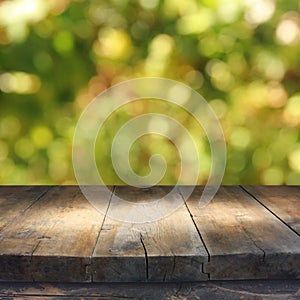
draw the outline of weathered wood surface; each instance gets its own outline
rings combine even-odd
[[[117,187],[111,200],[111,203],[93,255],[93,261],[92,268],[94,281],[155,281],[208,280],[207,274],[202,273],[202,264],[208,260],[208,255],[185,206],[179,191],[175,196],[181,203],[178,209],[172,214],[162,219],[152,223],[134,224],[112,220],[109,216],[113,209],[119,209],[126,212],[126,203],[120,207],[120,203],[116,204],[115,195],[125,195],[128,201],[141,202],[162,197],[167,197],[169,187],[155,187],[151,189],[138,189],[126,187]]]
[[[0,278],[3,280],[32,280],[36,281],[40,280],[55,281],[78,281],[82,282],[90,280],[86,272],[86,266],[90,264],[90,259],[104,216],[97,212],[95,208],[91,206],[81,193],[78,187],[66,187],[53,187],[41,198],[33,205],[0,232]]]
[[[89,283],[91,284],[53,283],[0,283],[0,299],[71,299],[75,300],[92,299],[105,299],[109,300],[116,299],[129,299],[154,300],[158,299],[175,300],[189,299],[222,300],[226,299],[235,300],[264,300],[268,299],[293,300],[299,299],[300,295],[300,280],[270,280],[266,281],[262,280],[257,280],[253,281],[216,281],[192,283],[121,283],[115,284],[109,283],[103,284]]]
[[[300,186],[250,186],[244,186],[243,188],[256,198],[257,200],[265,206],[289,226],[299,234],[300,234]]]
[[[300,238],[296,231],[299,218],[298,187],[293,188],[291,192],[283,186],[284,204],[280,200],[280,188],[262,187],[247,192],[240,187],[222,187],[208,206],[200,209],[197,204],[203,188],[199,186],[185,205],[179,191],[172,196],[167,195],[171,187],[157,187],[149,189],[138,189],[127,187],[116,187],[114,193],[102,194],[98,188],[90,187],[89,193],[96,201],[91,205],[85,198],[78,187],[37,187],[0,187],[0,281],[122,282],[164,281],[196,281],[212,279],[300,278]],[[133,224],[110,218],[114,212],[120,211],[125,214],[134,213],[125,202],[120,204],[116,200],[118,195],[130,202],[141,204],[164,196],[167,204],[176,201],[180,204],[174,213],[157,221],[149,223]],[[101,214],[93,205],[102,209],[106,214]],[[255,193],[257,200],[247,193]],[[268,188],[271,195],[268,199]]]
[[[216,279],[279,278],[300,278],[300,237],[259,203],[239,187],[221,187],[214,199],[204,208],[199,208],[197,203],[202,193],[203,187],[198,187],[187,202],[188,207],[196,224],[210,255],[210,262],[204,266],[204,271],[210,274],[210,279]]]
[[[22,229],[18,232],[14,232],[15,239],[20,241],[20,247],[17,246],[9,239],[4,238],[6,229],[15,225],[19,220],[49,189],[49,187],[45,187],[37,186],[39,187],[21,186],[2,186],[0,189],[0,264],[0,279],[10,280],[19,279],[31,280],[24,270],[28,268],[30,264],[30,258],[28,255],[32,249],[31,245],[27,241],[22,239]],[[21,247],[22,249],[22,253],[18,253]]]
[[[46,193],[49,187],[38,186],[34,187],[28,186],[4,186],[0,188],[0,233],[8,223],[12,223],[15,219],[37,201],[40,197]]]

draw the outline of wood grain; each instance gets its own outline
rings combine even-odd
[[[7,224],[12,222],[21,214],[27,209],[45,193],[49,190],[50,187],[40,186],[35,187],[29,186],[0,186],[0,213],[1,211],[0,220],[0,232]]]
[[[300,234],[300,186],[244,186],[243,188],[245,189],[256,198],[271,211],[287,224],[299,234]]]
[[[199,282],[155,283],[120,283],[116,284],[110,283],[88,283],[90,284],[79,283],[0,283],[0,299],[7,299],[67,299],[77,300],[90,299],[104,299],[108,300],[117,299],[164,299],[168,300],[191,299],[220,300],[228,299],[232,300],[251,299],[259,300],[274,299],[287,299],[294,300],[299,299],[299,291],[300,281],[294,280],[267,280],[254,280],[252,281],[229,281]]]
[[[64,187],[54,187],[49,190],[47,194],[38,201],[20,216],[15,223],[8,226],[1,232],[0,248],[2,268],[0,272],[0,278],[6,279],[23,280],[64,281],[78,281],[82,282],[91,280],[86,271],[86,266],[90,264],[90,258],[93,252],[94,246],[104,218],[83,196],[78,187]]]
[[[150,223],[136,224],[128,223],[114,220],[107,216],[100,234],[93,257],[93,279],[95,282],[100,281],[157,281],[196,280],[208,280],[207,275],[202,273],[202,264],[207,261],[207,254],[199,236],[179,193],[177,195],[182,204],[174,213],[158,221]],[[166,195],[169,187],[155,187],[146,192],[141,189],[137,189],[126,187],[117,187],[112,199],[108,214],[110,216],[110,210],[114,209],[114,201],[115,195],[126,195],[128,200],[140,203],[145,200],[152,200]]]
[[[182,187],[172,195],[168,194],[172,187],[156,187],[148,189],[140,189],[129,187],[116,187],[114,193],[105,193],[98,187],[86,187],[91,204],[85,198],[77,186],[46,187],[0,187],[0,281],[20,281],[109,282],[163,282],[221,280],[236,279],[295,279],[300,277],[300,238],[297,232],[299,221],[299,187],[251,187],[246,191],[239,187],[222,186],[215,198],[204,208],[200,208],[197,204],[204,187],[197,187],[185,204],[180,193],[186,187]],[[123,222],[121,216],[138,216],[141,221],[151,213],[161,212],[162,205],[154,200],[160,198],[164,199],[163,206],[170,208],[175,203],[179,204],[176,211],[154,222],[138,223]],[[148,211],[138,209],[139,205],[152,208]],[[125,198],[123,202],[118,201],[117,196]],[[248,193],[255,193],[257,200]],[[113,215],[121,218],[113,219]]]
[[[300,240],[298,235],[287,227],[266,209],[239,187],[221,187],[214,199],[204,208],[199,208],[197,204],[204,188],[198,187],[187,202],[189,208],[206,245],[210,254],[210,262],[204,266],[204,270],[209,273],[211,279],[235,279],[264,278],[299,278],[300,274]]]

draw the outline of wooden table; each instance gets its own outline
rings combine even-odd
[[[257,186],[253,187],[223,186],[212,201],[204,208],[199,208],[197,203],[204,187],[197,187],[191,197],[172,214],[156,222],[141,224],[131,224],[111,219],[108,214],[104,215],[98,212],[85,198],[77,186],[1,186],[0,191],[0,281],[89,282],[162,282],[248,279],[300,279],[300,187],[274,186]],[[106,200],[108,213],[115,195],[125,195],[131,201],[149,201],[153,195],[162,197],[167,193],[168,187],[157,187],[150,189],[138,189],[117,186]],[[182,186],[178,191],[177,197],[182,199],[181,192]]]

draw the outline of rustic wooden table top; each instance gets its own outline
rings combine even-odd
[[[103,203],[107,203],[107,215],[101,214],[88,202],[77,186],[1,186],[0,191],[0,281],[95,282],[145,282],[196,281],[242,279],[300,279],[300,186],[242,186],[222,186],[214,199],[204,208],[199,208],[197,204],[204,187],[197,187],[192,196],[170,215],[156,222],[140,224],[132,224],[115,220],[109,217],[109,211],[116,195],[126,195],[130,201],[149,201],[153,197],[166,195],[169,187],[157,187],[150,189],[136,189],[128,187],[114,187]],[[177,197],[182,199],[179,187]]]

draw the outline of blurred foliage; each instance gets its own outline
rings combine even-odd
[[[222,124],[227,144],[227,166],[223,184],[300,184],[300,16],[300,1],[293,0],[138,0],[71,1],[67,0],[16,0],[0,2],[0,184],[76,184],[72,166],[72,139],[75,126],[82,110],[99,93],[112,85],[127,79],[145,76],[161,76],[181,81],[196,89],[211,104]],[[98,164],[107,183],[121,183],[111,167],[110,146],[113,136],[123,123],[132,117],[145,112],[160,112],[167,113],[181,122],[192,132],[201,155],[201,171],[199,183],[204,183],[209,173],[210,163],[210,151],[201,130],[182,110],[170,109],[155,101],[137,101],[121,109],[107,121],[107,126],[100,132],[97,145],[101,154]],[[151,155],[158,152],[164,155],[170,165],[162,183],[172,184],[176,182],[181,160],[172,142],[160,137],[153,136],[142,138],[133,145],[131,162],[135,171],[140,174],[148,173],[148,160]]]

